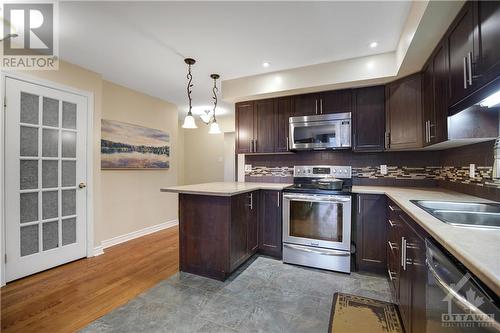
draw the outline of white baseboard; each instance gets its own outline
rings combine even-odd
[[[104,253],[104,249],[108,248],[112,246],[120,244],[127,241],[147,235],[158,231],[172,227],[178,225],[178,220],[172,220],[167,222],[148,227],[126,234],[122,235],[106,240],[102,241],[100,246],[96,246],[94,249],[94,256],[100,255]]]

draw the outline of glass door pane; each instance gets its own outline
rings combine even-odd
[[[306,238],[318,240],[337,242],[342,242],[343,214],[342,204],[338,203],[301,201],[292,200],[290,203],[290,236],[302,238]]]

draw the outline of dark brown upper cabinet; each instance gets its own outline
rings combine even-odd
[[[485,84],[496,78],[500,75],[500,1],[478,1],[473,4],[477,7],[478,27],[477,31],[480,39],[479,48],[480,60],[481,58],[480,66],[481,84]]]
[[[421,95],[422,85],[421,74],[419,73],[401,79],[386,85],[386,138],[385,142],[387,150],[400,150],[421,148],[423,144],[422,117],[422,100]]]
[[[236,145],[236,153],[242,154],[249,153],[270,153],[274,152],[275,140],[275,124],[274,99],[263,100],[237,103],[235,107]]]
[[[273,132],[275,135],[275,152],[285,152],[289,151],[288,130],[289,132],[289,118],[291,115],[292,110],[291,107],[291,97],[284,97],[275,99],[275,116],[276,126]]]
[[[251,102],[246,102],[236,103],[235,108],[235,116],[236,138],[236,153],[243,154],[248,153],[252,153],[254,148],[254,102],[250,101]]]
[[[352,93],[351,89],[347,89],[343,90],[327,91],[325,92],[308,94],[298,95],[293,97],[294,104],[293,111],[293,116],[303,116],[350,112],[352,111]]]
[[[270,153],[274,152],[275,140],[276,137],[275,132],[275,117],[274,100],[272,99],[255,101],[254,112],[254,122],[255,126],[254,131],[254,142],[253,153]]]
[[[319,94],[319,114],[343,113],[348,112],[352,112],[352,89],[347,89],[345,90],[339,90],[323,92]]]
[[[353,150],[357,152],[365,152],[367,151],[376,152],[384,150],[385,118],[385,90],[384,86],[375,86],[366,88],[354,89],[352,94],[353,106]]]
[[[292,116],[302,116],[317,115],[319,111],[319,95],[315,93],[313,94],[306,94],[293,96],[293,105]]]
[[[423,112],[422,125],[423,130],[424,146],[435,144],[447,140],[447,135],[448,97],[448,47],[445,39],[436,49],[424,68],[422,75]]]
[[[464,98],[475,88],[473,85],[473,70],[477,61],[477,41],[474,37],[475,21],[474,4],[469,1],[464,6],[452,25],[448,38],[449,44],[449,65],[450,87],[450,105],[453,105]]]
[[[494,80],[498,79],[500,72],[500,21],[500,1],[467,1],[451,26],[447,36],[447,40],[449,44],[449,100],[450,114],[454,114],[479,101],[493,91],[482,89]]]

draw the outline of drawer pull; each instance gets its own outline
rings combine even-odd
[[[391,271],[392,270],[388,269],[388,273],[390,280],[391,281],[396,280],[396,273]]]
[[[397,250],[397,245],[394,243],[390,241],[388,241],[388,246],[389,246],[391,251]]]
[[[391,227],[396,227],[397,224],[390,219],[388,219],[388,223],[389,223]]]
[[[391,205],[388,205],[389,209],[394,212],[400,211],[402,210],[398,208],[400,207],[395,207]]]

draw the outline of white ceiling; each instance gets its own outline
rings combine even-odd
[[[178,105],[182,111],[187,108],[186,87],[186,66],[183,61],[183,57],[194,57],[197,61],[193,68],[193,106],[211,105],[211,73],[219,73],[224,80],[315,64],[387,52],[395,50],[412,2],[347,1],[342,2],[122,2],[60,2],[60,57],[64,60],[101,73],[105,79],[172,102]],[[373,40],[380,44],[374,50],[368,46]],[[261,67],[264,60],[272,65],[268,68]]]

